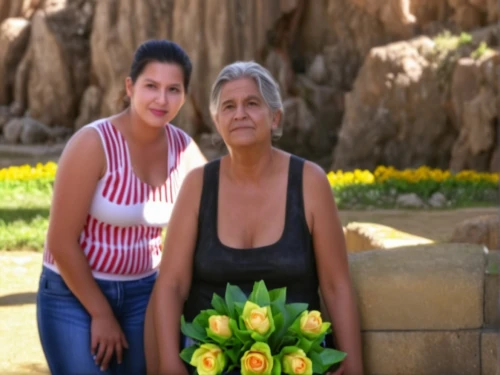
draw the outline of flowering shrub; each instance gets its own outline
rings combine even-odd
[[[366,170],[343,171],[339,170],[327,173],[327,177],[334,192],[339,208],[378,207],[394,207],[398,194],[415,193],[423,199],[427,199],[437,192],[443,194],[447,199],[450,206],[458,206],[495,203],[498,195],[499,174],[478,172],[471,170],[461,171],[455,174],[447,170],[435,169],[425,166],[414,169],[399,170],[392,167],[379,166],[373,172]],[[8,167],[0,170],[0,184],[4,187],[26,187],[30,189],[51,190],[58,164],[52,162],[44,164],[39,163],[33,167],[28,165]]]
[[[57,169],[57,164],[53,162],[49,162],[45,164],[39,163],[34,167],[29,165],[17,166],[13,166],[6,168],[0,170],[0,181],[22,181],[41,180],[39,179],[48,180],[53,180]]]
[[[349,185],[354,184],[370,184],[383,183],[389,180],[402,180],[408,182],[417,182],[431,180],[438,182],[449,180],[476,182],[483,182],[495,184],[499,182],[499,173],[483,173],[470,170],[465,170],[453,175],[450,171],[430,168],[426,166],[413,169],[398,170],[392,167],[378,166],[373,173],[367,170],[357,170],[344,172],[340,170],[336,171],[332,171],[327,174],[328,179],[332,187]],[[57,164],[53,162],[49,162],[45,164],[39,163],[35,167],[28,165],[16,166],[0,169],[0,181],[25,181],[39,179],[54,179],[57,168]]]
[[[398,170],[392,167],[378,166],[373,173],[367,170],[361,170],[357,169],[351,172],[336,171],[332,171],[327,174],[328,179],[332,187],[349,185],[354,184],[381,184],[391,180],[398,180],[410,183],[416,183],[424,181],[444,182],[449,181],[481,182],[485,183],[498,184],[499,180],[499,174],[495,173],[483,173],[470,170],[466,170],[453,174],[447,170],[433,169],[426,166],[419,167],[418,169],[412,169]]]
[[[328,172],[327,176],[336,197],[337,203],[340,208],[364,207],[370,206],[377,207],[390,207],[394,206],[398,196],[402,194],[414,193],[423,199],[428,199],[435,193],[442,193],[448,201],[448,206],[462,206],[482,204],[493,204],[497,201],[499,173],[485,173],[468,170],[461,171],[455,174],[447,170],[434,169],[424,166],[414,169],[398,170],[392,167],[379,166],[372,172],[365,170],[355,170],[351,172],[337,171]]]

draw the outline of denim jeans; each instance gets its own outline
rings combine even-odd
[[[91,317],[83,306],[70,290],[60,275],[43,266],[37,297],[37,319],[39,335],[45,356],[52,375],[98,374],[103,375],[141,375],[146,373],[143,335],[145,312],[157,274],[133,281],[118,281],[96,280],[112,309],[126,337],[129,347],[124,350],[122,364],[118,364],[114,356],[111,361],[108,370],[103,372],[94,362],[91,350]]]

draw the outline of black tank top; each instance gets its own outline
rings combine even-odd
[[[308,303],[310,309],[319,310],[318,278],[311,234],[307,225],[304,208],[302,183],[304,160],[292,155],[290,158],[287,191],[285,225],[281,238],[275,244],[249,249],[235,249],[221,243],[217,231],[218,199],[220,159],[207,163],[204,168],[203,186],[199,212],[198,235],[195,249],[191,289],[184,307],[184,313],[187,321],[192,321],[201,310],[211,308],[211,302],[214,292],[224,298],[227,283],[238,285],[248,296],[255,281],[264,280],[268,289],[287,287],[287,303],[297,302]]]

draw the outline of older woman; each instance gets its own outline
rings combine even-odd
[[[272,135],[279,130],[283,109],[278,86],[267,70],[255,62],[237,62],[227,66],[222,70],[212,88],[210,110],[218,132],[227,146],[229,154],[192,171],[186,178],[173,211],[160,270],[146,318],[146,351],[148,370],[151,374],[187,374],[179,356],[180,346],[179,337],[181,313],[190,321],[202,310],[209,308],[213,292],[223,296],[227,283],[236,284],[246,293],[250,292],[255,281],[264,280],[269,289],[287,287],[287,302],[306,302],[310,309],[320,309],[319,289],[332,320],[339,349],[349,353],[342,366],[335,374],[362,375],[360,333],[357,312],[351,286],[343,234],[332,192],[323,170],[315,164],[272,147]]]

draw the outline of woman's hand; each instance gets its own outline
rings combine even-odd
[[[91,352],[94,356],[95,363],[104,371],[108,368],[111,358],[115,352],[118,364],[122,363],[123,353],[123,348],[128,348],[128,344],[124,334],[114,315],[111,312],[101,315],[92,318],[91,327]]]

